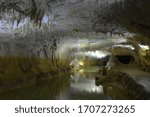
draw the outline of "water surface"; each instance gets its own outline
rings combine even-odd
[[[0,93],[0,99],[13,99],[11,100],[18,99],[20,100],[25,99],[29,100],[27,99],[33,100],[31,99],[50,100],[95,100],[114,99],[127,99],[127,97],[120,92],[123,92],[115,87],[107,85],[103,86],[102,85],[98,86],[95,85],[95,77],[99,74],[98,71],[98,67],[91,67],[89,68],[85,68],[75,72],[71,74],[66,74],[60,75],[44,80],[42,79],[37,81],[36,84],[29,86],[24,87],[3,92]]]

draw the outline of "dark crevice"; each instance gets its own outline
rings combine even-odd
[[[120,63],[124,64],[128,64],[132,61],[134,60],[133,56],[127,55],[118,55],[120,56],[116,56]]]

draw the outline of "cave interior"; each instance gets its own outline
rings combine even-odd
[[[0,99],[69,99],[88,99],[97,100],[106,99],[150,99],[150,19],[150,0],[0,0]]]

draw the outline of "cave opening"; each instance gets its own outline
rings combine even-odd
[[[123,64],[128,64],[132,61],[134,61],[134,57],[130,55],[118,55],[116,56],[119,62]]]

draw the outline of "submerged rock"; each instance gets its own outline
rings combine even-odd
[[[114,71],[107,71],[107,74],[105,75],[97,76],[95,79],[95,80],[96,85],[100,86],[98,85],[107,86],[109,84],[110,87],[111,85],[113,89],[113,86],[117,87],[118,90],[122,90],[125,96],[126,94],[129,97],[131,97],[131,99],[138,99],[136,100],[140,99],[140,100],[144,99],[148,100],[146,99],[150,99],[150,92],[149,92],[145,89],[146,88],[136,82],[134,79],[127,74],[122,72]]]

